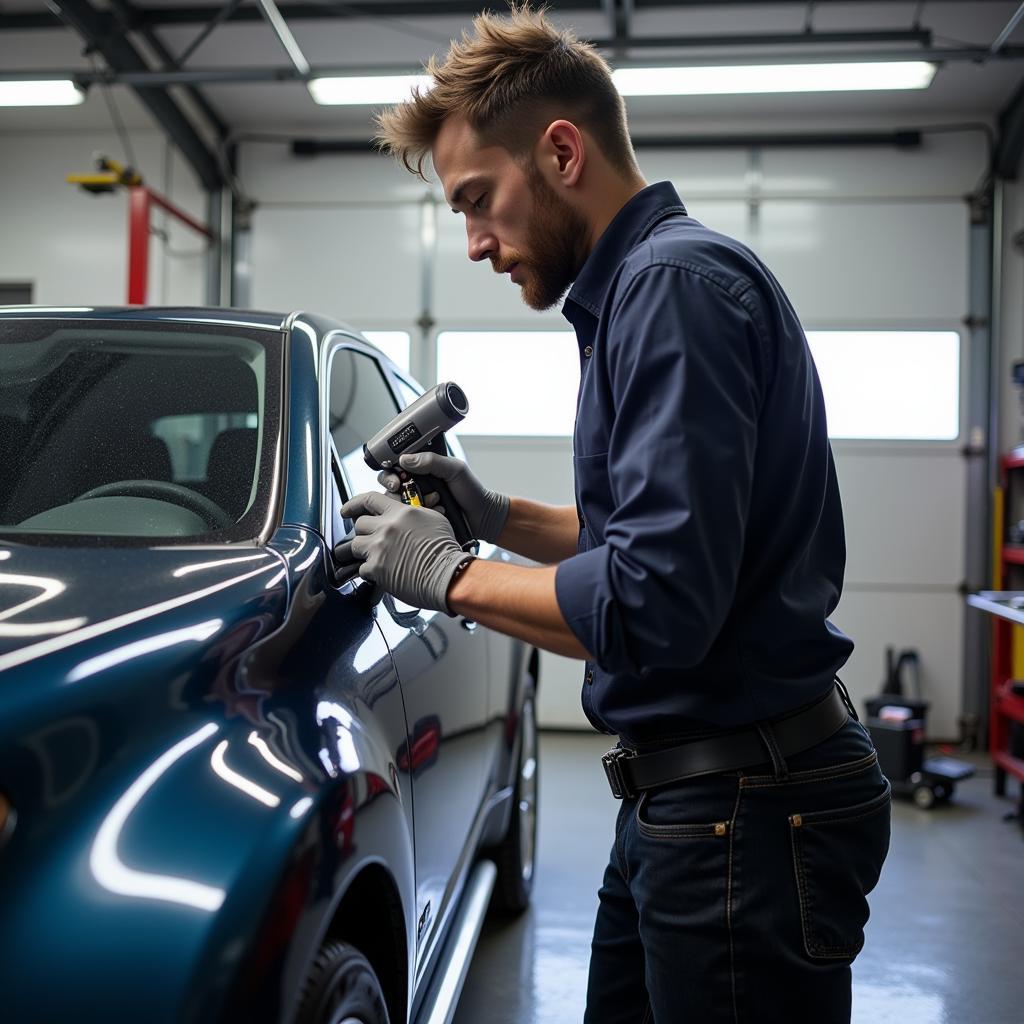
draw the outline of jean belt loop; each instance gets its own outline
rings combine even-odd
[[[779,749],[771,723],[763,722],[756,725],[757,730],[769,754],[773,769],[773,773],[776,780],[784,780],[788,777],[789,771],[784,757]]]
[[[855,721],[860,722],[859,716],[853,703],[847,687],[837,675],[834,678],[848,711]]]

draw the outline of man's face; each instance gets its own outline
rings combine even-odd
[[[574,280],[585,259],[588,227],[584,217],[554,191],[531,161],[526,167],[501,146],[481,146],[469,125],[461,119],[449,119],[443,124],[432,151],[433,161],[452,210],[465,215],[469,258],[475,261],[489,259],[496,273],[508,273],[512,282],[521,285],[524,302],[538,311],[555,305]]]

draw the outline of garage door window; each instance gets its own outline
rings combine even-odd
[[[399,367],[407,371],[410,367],[411,337],[408,331],[362,331],[364,337],[379,349]]]
[[[904,441],[956,441],[960,432],[960,337],[956,331],[808,331],[807,336],[825,396],[830,436],[836,439]],[[438,336],[437,380],[454,380],[467,392],[471,410],[459,432],[464,435],[515,436],[572,436],[579,379],[578,350],[573,332],[445,331]]]
[[[955,441],[960,433],[960,336],[956,331],[808,331],[807,335],[824,391],[830,437],[838,439],[934,441]]]
[[[573,332],[445,331],[437,337],[437,379],[456,381],[469,397],[470,411],[460,429],[461,435],[552,436],[572,436],[579,379],[579,352]]]

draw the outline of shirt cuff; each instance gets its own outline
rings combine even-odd
[[[609,567],[610,549],[606,544],[563,560],[557,567],[555,580],[556,598],[560,610],[569,628],[599,666],[604,659],[602,648],[602,610],[610,601]]]

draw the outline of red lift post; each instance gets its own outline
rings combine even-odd
[[[145,305],[148,282],[149,254],[149,243],[152,209],[155,205],[194,231],[212,242],[216,236],[209,228],[176,206],[160,194],[144,185],[133,185],[128,187],[129,197],[129,218],[128,303],[134,305]]]
[[[112,159],[99,155],[95,172],[68,175],[65,181],[93,194],[109,193],[123,187],[129,192],[128,304],[144,305],[147,300],[149,257],[149,243],[152,209],[155,205],[212,243],[217,237],[210,228],[176,206],[164,196],[144,185],[141,176],[130,167],[126,167]]]

